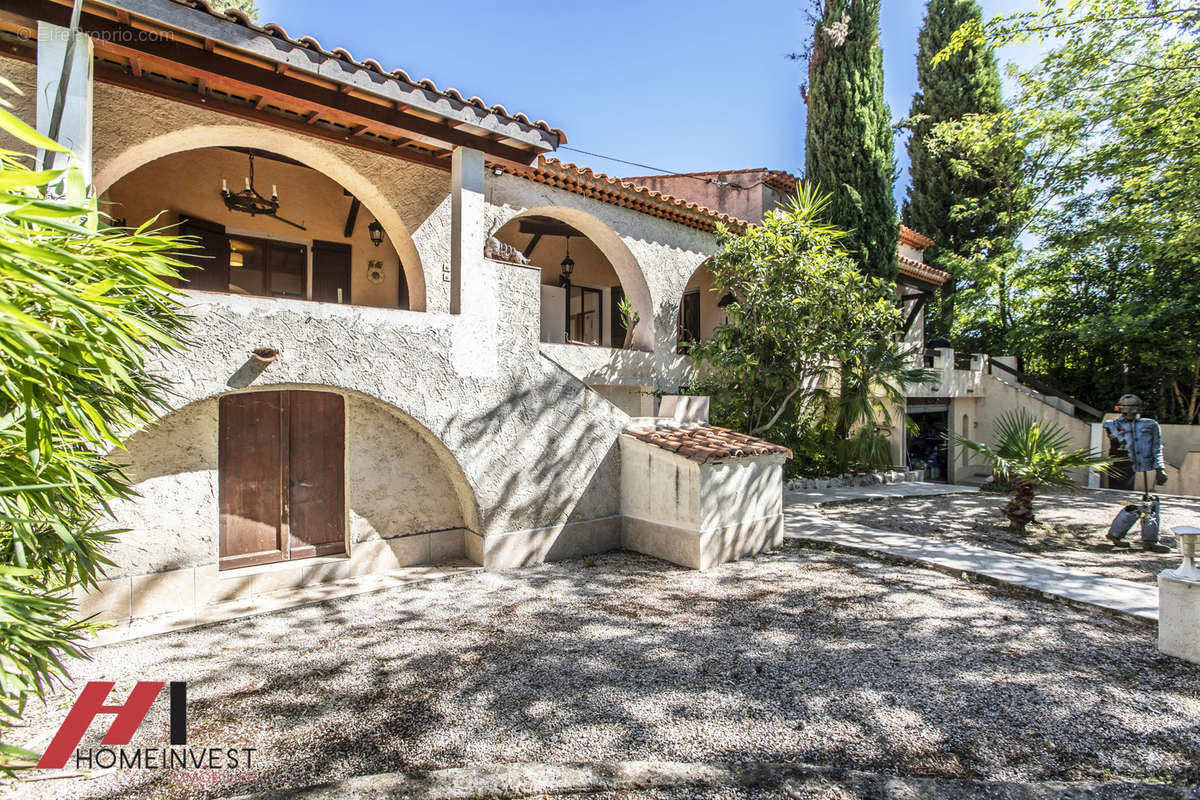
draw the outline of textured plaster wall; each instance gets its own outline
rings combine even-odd
[[[537,272],[480,260],[470,265],[471,279],[494,283],[495,296],[505,297],[490,328],[471,315],[453,316],[202,293],[188,293],[201,338],[190,353],[163,358],[156,368],[173,380],[181,403],[195,402],[230,390],[227,385],[255,347],[275,347],[281,357],[253,382],[253,386],[325,385],[373,396],[411,418],[417,431],[448,470],[452,464],[464,474],[463,487],[479,507],[476,520],[465,519],[463,527],[487,533],[527,529],[612,515],[619,509],[619,465],[614,442],[629,418],[537,351],[536,330],[528,325],[537,307]]]
[[[17,93],[5,87],[0,87],[0,97],[12,104],[8,110],[23,121],[32,126],[36,125],[36,67],[32,64],[0,55],[0,75],[13,83],[21,91]],[[0,132],[0,147],[21,152],[29,152],[29,146],[4,132]]]
[[[192,403],[128,439],[127,449],[111,456],[125,467],[142,499],[114,502],[115,526],[130,529],[119,536],[109,554],[118,566],[107,575],[114,578],[216,563],[218,552],[218,398]],[[472,498],[460,471],[422,438],[410,421],[378,401],[350,393],[347,397],[347,499],[352,543],[465,526],[474,513]]]

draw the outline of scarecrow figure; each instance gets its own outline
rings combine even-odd
[[[1152,495],[1149,483],[1149,473],[1154,472],[1156,486],[1167,482],[1160,427],[1156,420],[1141,417],[1142,401],[1136,395],[1126,394],[1119,399],[1117,409],[1121,416],[1102,424],[1108,436],[1120,444],[1128,455],[1135,482],[1139,473],[1142,477],[1143,495],[1141,504],[1127,504],[1114,520],[1106,536],[1115,548],[1129,547],[1122,539],[1137,521],[1141,521],[1141,538],[1144,549],[1158,550],[1160,507],[1159,499]]]

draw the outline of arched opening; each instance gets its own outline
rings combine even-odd
[[[368,395],[323,385],[285,384],[219,395],[190,403],[131,436],[110,458],[122,465],[140,496],[112,503],[116,525],[129,531],[118,537],[110,555],[116,565],[111,575],[139,575],[214,564],[242,554],[227,547],[222,516],[233,512],[222,481],[246,465],[269,477],[288,448],[267,448],[274,456],[251,453],[254,428],[231,440],[221,441],[242,419],[277,411],[280,397],[302,395],[320,402],[298,409],[307,416],[286,421],[302,435],[288,437],[287,447],[308,450],[285,456],[313,474],[293,482],[318,484],[341,468],[345,494],[325,516],[345,521],[343,549],[329,546],[336,539],[299,535],[288,541],[288,560],[264,545],[255,550],[265,561],[298,560],[311,555],[344,555],[355,561],[373,550],[402,549],[413,564],[439,560],[439,553],[465,556],[463,530],[479,531],[479,513],[473,490],[455,457],[431,431],[398,408]],[[264,514],[270,503],[250,504],[251,513],[239,514],[238,524],[253,522],[265,543],[280,534],[275,520]],[[318,449],[310,439],[323,427],[327,433],[341,431],[342,447]],[[322,492],[323,496],[298,500],[337,500],[336,493]],[[287,429],[272,416],[273,430]],[[248,564],[232,561],[221,566],[235,568]]]
[[[236,277],[223,285],[220,273],[199,288],[337,302],[340,290],[342,303],[425,311],[425,278],[415,245],[398,213],[371,182],[317,144],[280,132],[233,126],[216,126],[182,130],[142,142],[104,163],[94,181],[103,212],[132,226],[159,215],[162,226],[191,221],[188,231],[213,251],[217,271],[233,270]],[[246,190],[251,152],[254,156],[254,189],[266,199],[278,194],[277,216],[232,211],[222,194],[223,187],[233,194]]]
[[[685,288],[681,299],[678,322],[678,334],[679,350],[686,351],[686,342],[711,340],[714,329],[728,320],[724,308],[733,300],[733,296],[716,288],[712,271],[705,261],[691,276]]]
[[[594,217],[574,209],[545,207],[525,212],[505,223],[493,236],[522,253],[529,263],[541,270],[541,340],[545,342],[649,350],[653,349],[653,317],[648,286],[636,260],[618,235]],[[631,332],[620,310],[621,300],[627,300],[638,317]]]

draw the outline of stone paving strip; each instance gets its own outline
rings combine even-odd
[[[617,791],[621,797],[638,797],[630,792],[665,790],[688,790],[679,797],[696,797],[695,792],[733,791],[735,796],[860,798],[874,800],[1143,800],[1196,800],[1200,792],[1185,787],[1124,782],[1022,782],[900,777],[883,774],[794,763],[767,763],[752,765],[646,761],[615,761],[591,763],[518,763],[486,764],[417,773],[390,773],[362,776],[305,788],[271,791],[243,796],[241,800],[371,800],[402,797],[411,800],[454,800],[586,795]]]
[[[1158,618],[1158,587],[1115,578],[1107,578],[1033,557],[1026,557],[960,543],[874,529],[869,527],[830,519],[810,505],[793,505],[785,509],[785,537],[809,544],[828,545],[859,553],[915,563],[953,574],[964,574],[987,581],[1021,588],[1042,595],[1133,617],[1154,624]]]
[[[979,488],[974,486],[921,482],[901,482],[897,483],[869,486],[828,488],[824,489],[784,491],[784,507],[798,505],[823,506],[868,501],[902,498],[936,496],[952,494],[970,494],[979,493]]]
[[[340,598],[381,591],[406,585],[441,580],[466,572],[480,571],[483,567],[464,561],[449,561],[436,564],[421,565],[348,578],[331,582],[275,591],[242,599],[218,603],[194,610],[134,619],[101,630],[87,645],[92,648],[115,644],[238,619],[321,603]]]

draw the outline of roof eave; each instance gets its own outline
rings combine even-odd
[[[333,81],[362,92],[458,123],[478,128],[497,138],[513,140],[541,152],[555,149],[566,141],[559,131],[550,131],[466,102],[459,102],[421,87],[323,53],[290,43],[236,23],[178,3],[159,0],[89,0],[89,5],[107,7],[203,38],[231,49],[281,65],[296,73]]]

